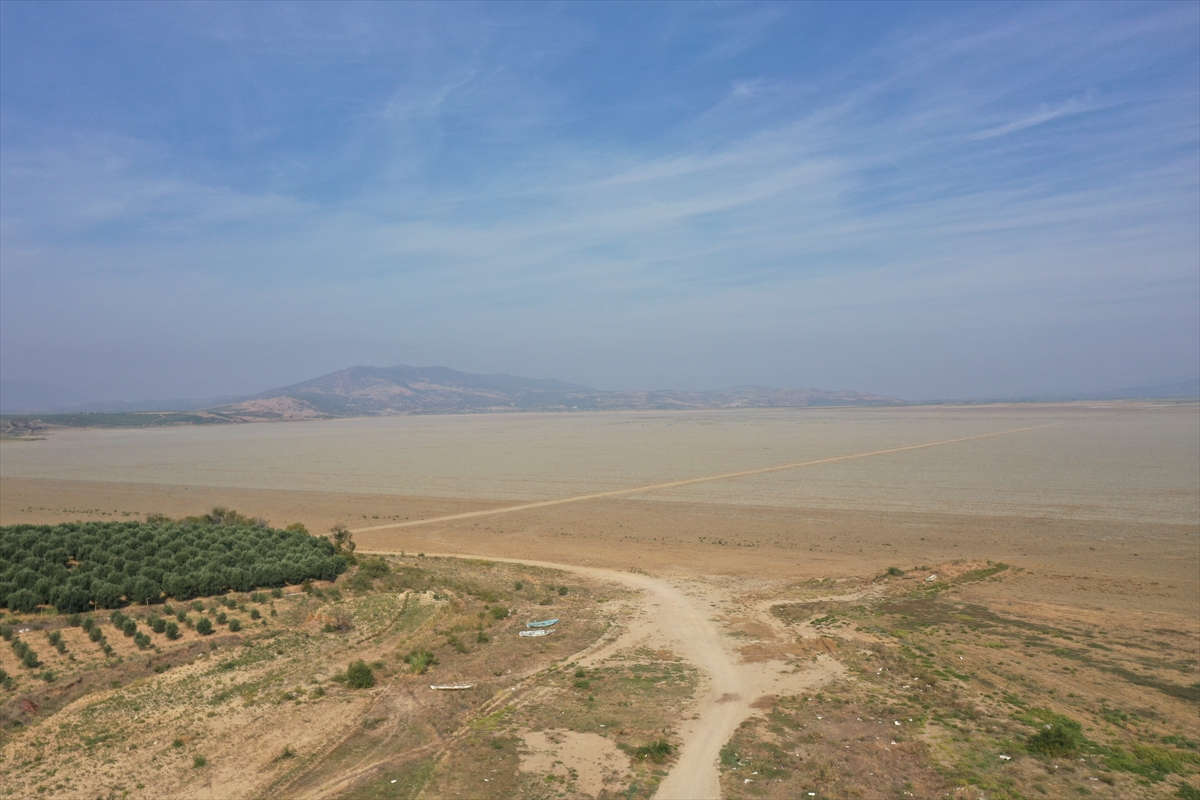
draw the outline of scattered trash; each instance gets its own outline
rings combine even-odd
[[[1001,753],[998,757],[1002,760],[1003,760],[1007,761],[1012,760],[1012,756],[1006,755]]]

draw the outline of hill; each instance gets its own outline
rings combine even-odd
[[[527,411],[754,408],[843,405],[900,405],[901,400],[860,392],[811,389],[774,389],[752,386],[712,391],[605,391],[555,380],[541,380],[501,374],[485,375],[466,373],[443,367],[379,367],[356,366],[294,385],[270,391],[210,410],[239,418],[283,419],[425,413],[453,413]]]

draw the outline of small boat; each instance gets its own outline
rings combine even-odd
[[[545,620],[525,623],[527,628],[547,628],[551,627],[559,622],[559,618]]]
[[[452,684],[430,685],[431,690],[452,691],[467,690],[475,687],[477,685],[473,683],[469,683],[467,684]]]
[[[525,630],[519,631],[519,635],[523,637],[540,637],[547,636],[555,632],[554,629],[539,629],[537,630]]]

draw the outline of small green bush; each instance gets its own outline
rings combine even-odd
[[[391,573],[391,567],[381,558],[368,558],[362,560],[358,574],[363,574],[373,579],[385,577]]]
[[[640,759],[644,759],[648,758],[655,763],[661,764],[673,753],[673,746],[664,738],[660,738],[648,744],[638,747],[634,754]]]
[[[61,631],[55,630],[47,633],[47,638],[51,645],[56,646],[60,644],[62,640],[62,636]]]
[[[372,591],[374,587],[373,579],[370,575],[360,571],[351,577],[347,582],[347,588],[353,591],[363,593]]]
[[[193,758],[193,768],[203,768],[207,764],[206,758],[202,755],[195,755]]]
[[[101,630],[97,627],[94,626],[88,630],[88,634],[89,638],[92,642],[99,642],[103,638],[103,634]]]
[[[73,627],[80,627],[82,623],[82,616],[78,613],[73,613],[69,615],[67,620],[68,624]]]
[[[493,607],[490,611],[491,615],[497,620],[502,620],[508,618],[510,614],[509,610],[507,608],[499,607]]]
[[[558,586],[557,592],[560,596],[564,596],[568,594],[568,588],[565,586]]]
[[[175,640],[180,638],[180,632],[178,626],[175,622],[167,622],[164,627],[164,632],[168,639],[169,640]]]
[[[261,619],[261,614],[258,608],[253,608],[249,610],[249,615],[252,620],[257,620]]]
[[[276,587],[271,590],[271,596],[274,598],[282,598],[283,594],[281,588]]]
[[[226,624],[228,618],[227,617],[224,611],[217,613],[215,620],[217,624]]]
[[[136,646],[140,649],[148,649],[151,645],[151,641],[149,635],[143,632],[139,632],[135,634],[134,639]]]
[[[150,623],[151,629],[156,633],[161,634],[165,632],[168,623],[161,617],[155,617],[151,618]]]
[[[36,653],[33,650],[29,649],[24,652],[21,662],[24,667],[32,669],[42,665]]]
[[[180,623],[185,623],[187,619],[187,615],[184,610],[180,610],[175,613],[176,620]]]
[[[135,620],[127,618],[122,621],[121,627],[123,634],[127,637],[133,637],[137,632],[137,624]]]
[[[1077,754],[1084,741],[1080,724],[1070,720],[1064,720],[1044,725],[1042,730],[1027,739],[1026,748],[1030,753],[1049,757],[1071,757]]]
[[[438,663],[436,656],[430,651],[423,649],[416,649],[404,656],[403,661],[408,664],[415,674],[424,674],[431,667]]]
[[[888,576],[902,576],[906,573],[896,566],[892,566],[887,569],[886,574]]]
[[[347,669],[346,673],[347,685],[352,688],[359,689],[372,688],[375,684],[375,677],[372,669],[364,660],[358,660],[351,663]]]
[[[447,644],[458,652],[464,654],[468,651],[466,646],[456,635],[452,634],[447,637]]]
[[[205,608],[204,604],[201,600],[196,600],[191,603],[191,607],[193,611],[199,612],[203,612]]]
[[[197,621],[195,625],[195,630],[202,635],[210,635],[213,631],[212,621],[207,616],[202,616]]]
[[[240,631],[242,626],[240,620],[236,618],[231,618],[228,623],[228,627],[230,631],[235,632]]]
[[[523,582],[517,580],[514,584],[514,590],[518,592],[523,590],[524,586]]]

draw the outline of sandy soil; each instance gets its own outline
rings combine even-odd
[[[772,695],[793,694],[812,689],[846,675],[843,667],[834,659],[819,657],[807,668],[799,672],[780,660],[754,661],[744,659],[713,618],[714,608],[729,608],[732,600],[714,586],[693,582],[672,582],[634,572],[516,559],[495,559],[567,571],[597,579],[616,582],[639,591],[639,611],[620,636],[601,648],[573,661],[585,668],[599,663],[618,650],[641,646],[674,651],[701,670],[706,678],[698,701],[681,727],[680,758],[654,795],[661,800],[684,800],[720,796],[717,762],[720,750],[738,726],[753,710],[754,704]],[[466,557],[462,554],[437,553],[428,555]]]

